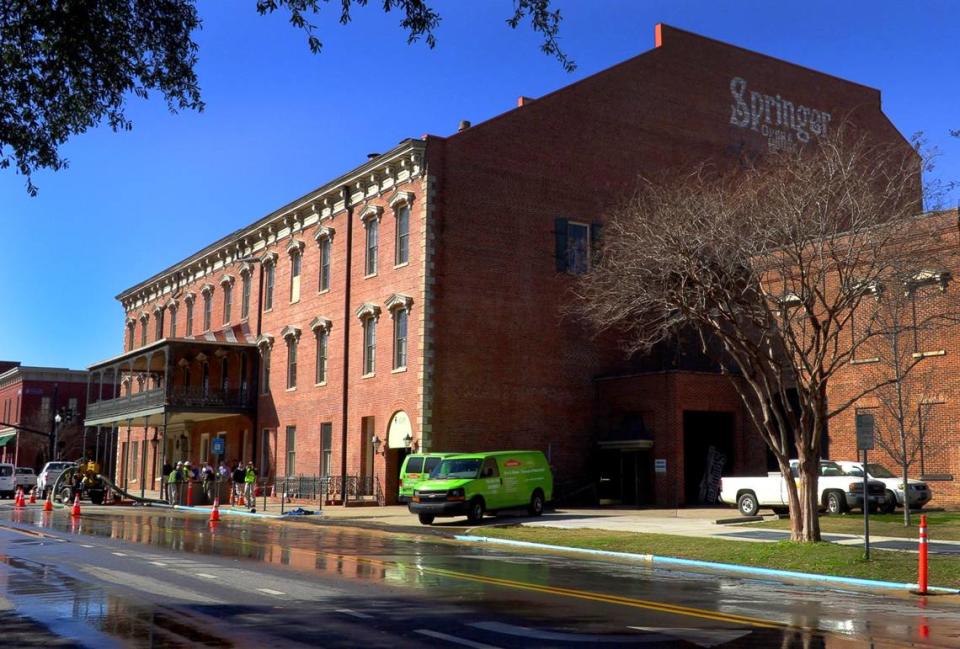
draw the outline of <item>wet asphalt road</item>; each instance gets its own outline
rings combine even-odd
[[[703,574],[656,570],[641,565],[488,549],[449,542],[435,537],[407,536],[338,527],[228,519],[211,529],[205,519],[164,510],[87,510],[78,521],[65,512],[17,511],[0,504],[0,643],[10,646],[165,647],[272,647],[295,646],[350,647],[660,647],[838,647],[939,646],[960,647],[960,604],[947,598],[883,597]]]

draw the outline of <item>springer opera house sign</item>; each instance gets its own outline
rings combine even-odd
[[[767,138],[769,149],[773,151],[795,148],[797,142],[804,143],[809,142],[811,135],[821,136],[826,134],[831,117],[830,113],[801,105],[783,98],[779,95],[771,96],[755,90],[748,91],[746,79],[735,77],[730,80],[730,91],[732,98],[730,123],[735,126],[758,132]]]

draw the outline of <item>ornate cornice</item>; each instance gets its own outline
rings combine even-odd
[[[329,319],[319,316],[312,320],[308,327],[315,332],[322,331],[325,333],[329,333],[332,327],[332,323]]]
[[[360,307],[356,310],[355,314],[358,319],[362,321],[368,318],[378,319],[381,311],[380,307],[376,304],[367,302],[360,305]]]

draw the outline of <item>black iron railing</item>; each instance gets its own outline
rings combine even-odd
[[[130,394],[113,399],[95,402],[87,404],[87,418],[104,417],[131,413],[151,408],[167,406],[182,408],[230,408],[247,409],[253,407],[255,395],[248,389],[235,389],[219,390],[201,386],[173,386],[168,392],[162,388]]]

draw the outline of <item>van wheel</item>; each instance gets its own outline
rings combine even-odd
[[[538,488],[532,494],[530,503],[528,507],[528,513],[532,516],[538,516],[542,515],[544,507],[544,499],[543,494]]]
[[[478,523],[482,521],[485,509],[483,500],[480,498],[475,498],[470,504],[470,506],[467,515],[468,520],[473,523]]]
[[[756,496],[751,492],[747,492],[740,495],[738,499],[738,508],[741,514],[745,516],[755,516],[760,508]]]
[[[846,510],[846,502],[842,495],[836,492],[829,492],[826,497],[826,508],[828,513],[832,515],[843,514]]]
[[[424,525],[432,525],[435,519],[435,516],[431,514],[421,513],[418,516],[419,522]]]

